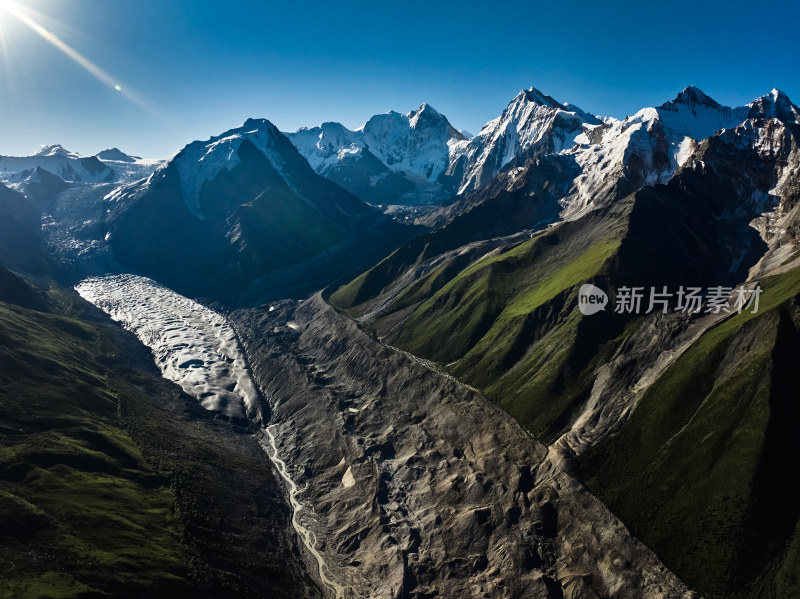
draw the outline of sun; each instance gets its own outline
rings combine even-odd
[[[14,0],[0,0],[0,58],[7,62],[8,45],[7,38],[3,31],[7,22],[16,21],[26,26],[89,73],[106,86],[119,93],[146,111],[156,114],[154,110],[146,101],[122,86],[119,82],[103,69],[59,37],[56,33],[45,28],[40,22],[45,18],[35,11]],[[15,17],[11,20],[8,15]]]
[[[20,6],[16,1],[12,0],[0,0],[0,26],[2,26],[5,22],[9,20],[9,15],[17,15],[20,11]]]

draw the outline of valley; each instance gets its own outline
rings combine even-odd
[[[52,145],[29,157],[0,157],[0,522],[0,563],[9,574],[0,590],[16,596],[275,597],[349,599],[793,597],[800,588],[800,505],[783,483],[800,473],[793,432],[800,424],[794,369],[800,350],[800,110],[778,89],[739,107],[725,107],[689,86],[672,100],[621,119],[593,115],[532,88],[522,91],[474,137],[462,134],[431,106],[373,116],[357,131],[332,122],[286,134],[266,119],[252,119],[207,140],[191,142],[168,161],[146,161],[113,149],[88,157]],[[615,310],[623,289],[699,288],[700,311]],[[608,294],[607,309],[583,315],[577,291],[587,283]],[[757,311],[736,313],[730,295],[739,286],[762,291]],[[719,310],[711,310],[711,289],[727,290]]]
[[[605,595],[624,589],[629,597],[689,597],[693,595],[643,546],[629,535],[619,521],[569,476],[545,461],[546,449],[524,433],[515,422],[470,389],[373,340],[335,312],[318,295],[302,304],[291,302],[232,313],[230,321],[240,337],[262,396],[246,395],[249,416],[262,447],[286,482],[293,525],[307,550],[310,570],[335,597],[383,597],[434,592],[443,597],[549,597],[558,591],[576,596]],[[226,362],[239,350],[235,336],[220,346],[218,340],[228,326],[220,315],[213,316],[217,336],[202,336],[210,317],[206,311],[143,279],[119,277],[109,280],[90,280],[77,287],[82,294],[139,335],[164,367],[164,376],[177,382],[207,408],[226,414],[225,407],[208,401],[208,384],[187,387],[185,380],[197,368],[181,355],[186,341],[197,355],[206,355],[210,383],[226,381],[213,365],[214,354]],[[181,343],[164,344],[159,338],[140,333],[159,328],[168,337],[179,333]],[[264,396],[272,418],[265,429],[258,404]],[[180,329],[161,326],[164,312],[182,324]],[[242,372],[236,387],[248,388],[249,374]]]

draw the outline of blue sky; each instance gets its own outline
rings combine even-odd
[[[685,85],[696,85],[723,104],[744,104],[778,86],[800,103],[800,44],[797,33],[800,9],[797,2],[765,0],[756,4],[737,1],[717,2],[683,1],[647,3],[620,0],[557,2],[360,2],[269,2],[249,0],[17,0],[18,9],[103,70],[111,79],[99,80],[7,10],[0,10],[0,154],[31,154],[44,144],[57,143],[86,155],[113,146],[147,157],[168,157],[193,139],[204,139],[241,124],[247,117],[266,117],[285,131],[334,119],[354,129],[373,114],[393,109],[406,113],[426,101],[446,115],[455,127],[477,132],[483,123],[497,116],[519,90],[532,85],[563,102],[570,102],[592,112],[619,117],[673,98]]]

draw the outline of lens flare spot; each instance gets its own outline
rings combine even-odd
[[[48,30],[35,19],[35,12],[21,6],[13,0],[0,0],[0,13],[7,12],[16,18],[83,68],[101,82],[110,88],[120,93],[145,110],[157,116],[153,108],[140,98],[128,91],[123,90],[122,86],[116,83],[108,73],[77,50],[69,45],[54,33]],[[0,50],[2,50],[2,37],[0,37]]]

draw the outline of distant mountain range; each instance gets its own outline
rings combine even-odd
[[[467,137],[453,129],[446,117],[425,104],[405,116],[394,112],[372,117],[362,128],[352,132],[339,123],[328,123],[287,134],[314,169],[370,203],[423,204],[441,203],[487,185],[500,171],[539,158],[562,156],[563,168],[571,167],[576,176],[555,181],[565,188],[555,192],[571,212],[580,213],[586,208],[589,194],[598,202],[598,189],[617,185],[625,166],[641,185],[666,181],[689,153],[692,141],[699,141],[724,128],[733,128],[749,118],[779,118],[785,122],[797,122],[797,109],[783,92],[775,90],[742,107],[733,108],[722,106],[695,87],[687,87],[673,100],[654,108],[645,108],[623,120],[592,115],[571,104],[563,104],[533,88],[519,92],[499,117],[487,123],[476,136]]]
[[[166,278],[188,293],[224,297],[321,286],[357,263],[380,258],[366,248],[374,241],[386,238],[385,250],[395,239],[417,235],[413,229],[393,225],[364,204],[378,206],[401,222],[440,227],[461,217],[481,223],[466,239],[506,233],[563,219],[572,220],[641,188],[669,181],[707,137],[762,118],[795,124],[799,110],[777,89],[740,108],[725,108],[692,86],[657,108],[645,108],[623,120],[596,116],[530,88],[519,93],[499,116],[469,138],[453,128],[446,117],[427,104],[405,115],[394,112],[375,116],[354,132],[335,122],[283,135],[266,120],[254,120],[206,141],[192,143],[167,162],[141,160],[114,148],[86,158],[53,144],[28,157],[0,157],[0,179],[24,193],[41,208],[76,185],[99,184],[108,204],[91,216],[102,236],[92,244],[108,245],[122,264]],[[215,281],[224,276],[232,292],[224,295]],[[488,200],[505,205],[503,209],[481,206]],[[193,273],[198,264],[205,264],[210,274]],[[176,257],[167,263],[160,258],[164,253]]]
[[[0,181],[17,182],[26,178],[35,170],[45,171],[65,182],[74,183],[98,183],[125,182],[145,175],[159,164],[159,160],[146,160],[128,155],[116,148],[105,150],[93,156],[86,157],[66,149],[57,144],[44,147],[32,156],[21,157],[11,156],[0,156]]]

